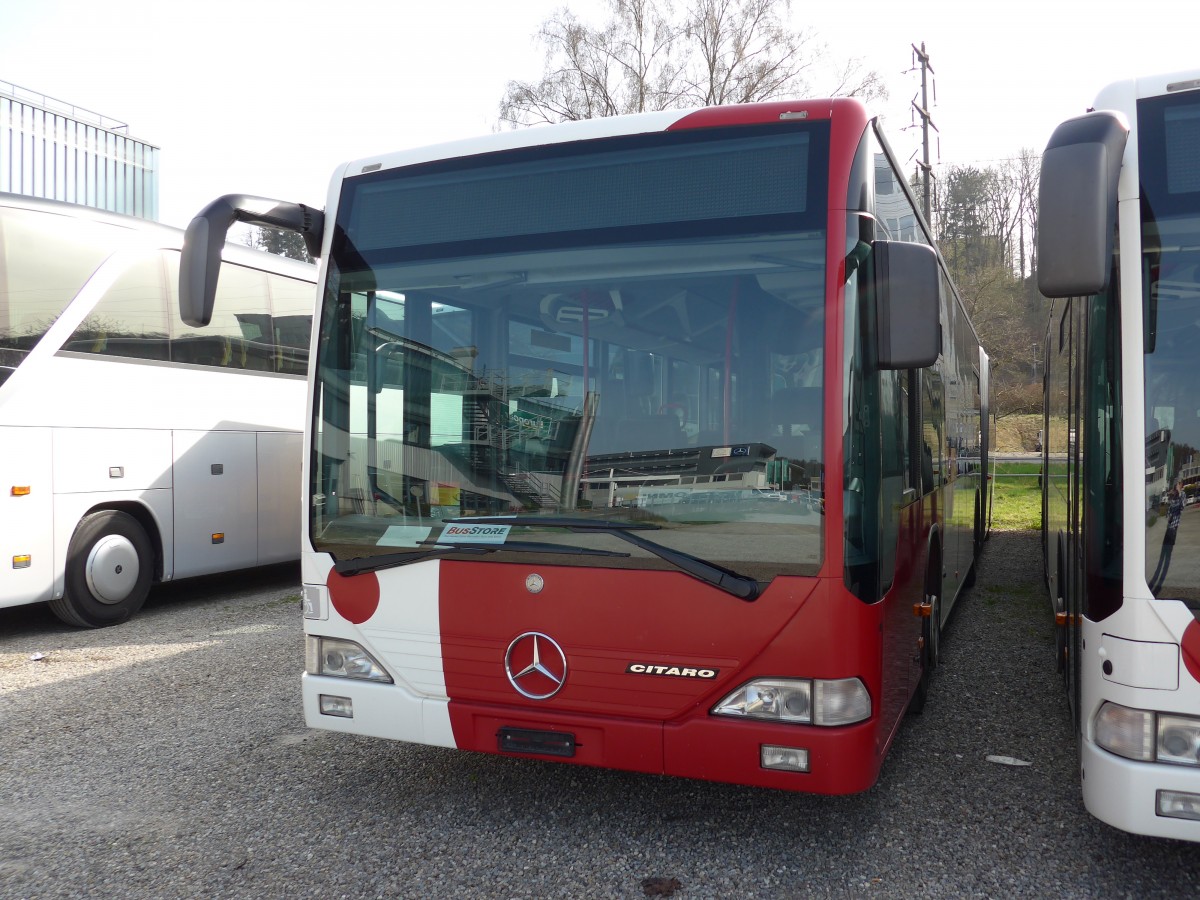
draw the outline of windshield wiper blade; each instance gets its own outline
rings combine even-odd
[[[628,553],[560,544],[550,544],[533,541],[508,541],[501,544],[453,543],[440,543],[415,547],[412,551],[391,553],[370,557],[362,557],[339,561],[334,566],[334,571],[346,576],[383,569],[398,567],[433,557],[459,552],[463,553],[480,554],[501,551],[612,557],[629,557]]]
[[[511,515],[509,516],[471,516],[443,519],[442,524],[464,524],[539,526],[561,528],[579,532],[595,530],[603,532],[641,530],[661,530],[658,524],[584,518],[582,517],[560,516]]]
[[[660,526],[653,524],[559,516],[544,517],[523,515],[509,516],[465,517],[443,520],[443,524],[481,524],[557,527],[580,533],[589,531],[609,534],[634,545],[674,565],[685,573],[747,602],[757,599],[760,592],[759,583],[754,579],[690,554],[655,543],[631,532],[642,530],[660,530]]]
[[[490,545],[486,547],[468,546],[437,545],[415,548],[411,551],[391,553],[368,557],[359,557],[336,562],[333,568],[338,574],[346,576],[401,566],[451,552],[486,553],[499,549],[501,545]]]

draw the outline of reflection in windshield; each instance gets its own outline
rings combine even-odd
[[[1146,256],[1149,285],[1147,353],[1145,357],[1146,404],[1145,446],[1146,578],[1152,593],[1158,597],[1200,600],[1200,381],[1196,374],[1196,359],[1200,343],[1200,220],[1178,219],[1156,223],[1154,241],[1162,246]]]

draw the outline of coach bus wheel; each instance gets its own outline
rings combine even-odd
[[[105,510],[85,516],[76,529],[68,548],[65,571],[65,588],[63,597],[51,601],[51,609],[63,622],[84,627],[102,627],[123,622],[139,610],[147,597],[153,574],[153,548],[145,531],[133,516],[114,510]]]

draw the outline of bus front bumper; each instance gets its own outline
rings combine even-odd
[[[1134,761],[1109,753],[1090,741],[1083,741],[1081,755],[1081,771],[1084,803],[1090,813],[1104,822],[1122,830],[1143,835],[1200,842],[1200,820],[1160,814],[1160,798],[1170,808],[1171,794],[1192,795],[1192,808],[1200,808],[1200,767],[1196,767]]]

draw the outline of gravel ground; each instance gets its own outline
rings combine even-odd
[[[924,714],[907,719],[876,787],[860,796],[825,798],[472,754],[306,730],[298,701],[302,642],[294,568],[159,589],[138,619],[112,630],[79,631],[60,626],[43,606],[0,613],[0,897],[281,897],[643,897],[647,878],[677,879],[674,897],[1194,897],[1200,895],[1200,845],[1127,836],[1087,816],[1079,799],[1073,737],[1052,661],[1052,636],[1036,534],[996,533],[985,549],[977,587],[963,598],[943,642],[944,659]],[[987,755],[1012,756],[1033,764],[1020,768],[989,762]]]

